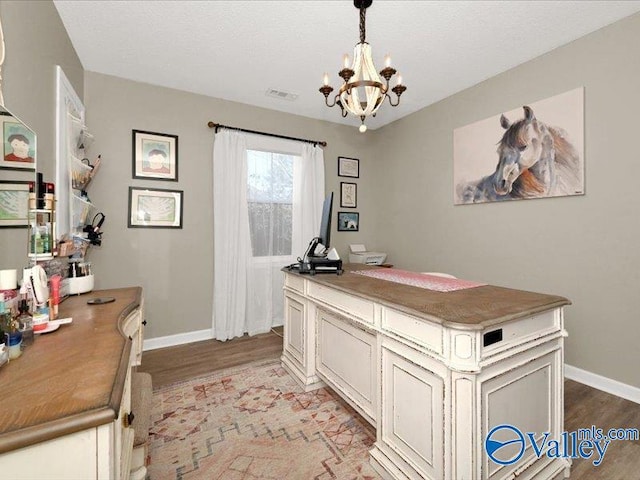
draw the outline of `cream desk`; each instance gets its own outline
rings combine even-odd
[[[304,275],[285,269],[285,319],[282,364],[307,391],[327,384],[377,429],[377,440],[369,455],[372,465],[384,478],[447,480],[561,479],[569,476],[570,462],[565,459],[536,458],[530,446],[514,465],[502,466],[490,461],[484,450],[484,440],[491,428],[503,424],[512,424],[524,432],[551,432],[551,437],[559,438],[563,428],[563,349],[564,342],[563,306],[571,303],[565,298],[493,286],[483,286],[444,293],[363,276],[350,272],[374,267],[346,265],[344,275]]]
[[[81,296],[72,296],[60,306],[60,317],[73,317],[73,323],[61,326],[57,331],[36,336],[34,344],[25,349],[21,357],[0,368],[0,479],[117,480],[128,479],[133,445],[135,421],[131,411],[131,368],[141,361],[143,309],[142,289],[133,288],[97,291]],[[92,297],[114,297],[116,302],[91,306],[85,302]]]

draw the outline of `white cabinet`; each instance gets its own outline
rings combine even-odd
[[[376,358],[376,334],[363,326],[321,309],[317,309],[317,335],[316,366],[318,374],[356,408],[371,424],[375,425],[377,399]]]
[[[286,287],[292,283],[289,279],[289,283],[285,283],[284,312],[285,319],[284,326],[282,364],[292,375],[306,391],[314,390],[324,385],[322,381],[316,374],[315,361],[315,306],[311,304],[294,290]]]
[[[570,463],[567,459],[535,456],[530,447],[513,465],[502,466],[490,461],[483,447],[485,438],[494,426],[510,423],[525,432],[549,432],[551,438],[559,439],[563,428],[563,352],[565,335],[562,312],[566,299],[492,287],[503,310],[496,310],[496,322],[485,311],[493,305],[486,290],[477,294],[477,303],[456,304],[445,294],[430,297],[424,312],[390,300],[389,288],[399,289],[396,296],[415,306],[416,291],[389,286],[390,282],[362,287],[357,285],[356,275],[304,277],[298,274],[285,273],[285,312],[283,365],[307,391],[326,383],[377,429],[376,443],[370,453],[371,464],[386,479],[473,480],[546,480],[568,478]],[[460,319],[468,312],[483,312],[488,321],[486,325],[441,320],[441,311]],[[526,307],[519,307],[522,297],[531,303]],[[515,313],[505,317],[505,304]]]
[[[382,394],[380,414],[380,423],[377,433],[377,448],[397,463],[405,462],[411,465],[411,469],[423,478],[444,479],[444,444],[450,427],[449,422],[445,422],[445,381],[447,377],[446,368],[428,357],[393,340],[384,339],[381,346],[382,366]]]
[[[129,479],[129,472],[134,433],[132,427],[125,427],[124,420],[130,412],[130,387],[131,377],[130,370],[127,376],[118,418],[109,423],[87,429],[0,455],[0,469],[4,474],[9,472],[7,478],[14,480],[124,480]]]
[[[122,324],[122,330],[124,334],[132,340],[132,366],[140,366],[143,348],[144,328],[146,322],[144,319],[144,299],[142,299],[140,307],[135,310],[125,318]]]
[[[131,367],[138,362],[141,351],[136,345],[142,341],[142,304],[131,311],[121,324],[122,333],[131,337],[133,342],[124,380],[121,400],[119,405],[117,418],[106,423],[100,423],[101,412],[96,413],[96,421],[98,425],[4,453],[0,455],[0,478],[9,478],[16,480],[128,480],[129,476],[134,437],[135,418],[136,412],[131,417]],[[69,423],[73,429],[73,419],[61,419]],[[84,393],[79,386],[76,394],[80,395]]]
[[[562,354],[559,342],[551,342],[510,358],[508,362],[500,362],[489,367],[478,376],[478,385],[481,403],[483,407],[481,411],[478,440],[484,439],[493,428],[504,424],[516,426],[521,432],[533,432],[537,434],[536,440],[540,440],[543,432],[550,432],[550,438],[561,438],[562,429],[563,405],[556,400],[562,397]],[[519,471],[525,471],[518,479],[537,478],[524,470],[527,466],[535,464],[535,469],[557,471],[557,463],[544,456],[538,459],[529,444],[519,461],[511,466],[500,466],[489,460],[487,455],[481,455],[481,474],[478,478],[484,480],[495,480],[509,478]],[[503,453],[507,459],[514,452],[504,448]]]

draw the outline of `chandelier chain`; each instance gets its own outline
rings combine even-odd
[[[360,43],[365,43],[366,31],[365,22],[366,12],[366,8],[362,7],[360,9]]]

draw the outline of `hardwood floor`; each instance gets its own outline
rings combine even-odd
[[[261,360],[279,359],[282,351],[282,338],[274,332],[252,337],[247,336],[226,342],[211,340],[173,347],[144,352],[141,366],[139,370],[148,372],[152,375],[154,388],[205,375],[213,371]],[[640,405],[575,382],[568,380],[565,383],[565,430],[569,432],[584,428],[589,428],[593,425],[606,431],[610,428],[640,428]],[[600,466],[593,466],[592,460],[574,459],[570,480],[640,480],[640,441],[615,441],[610,443]],[[282,327],[275,330],[281,335]]]
[[[211,372],[255,361],[262,360],[279,359],[282,353],[282,327],[276,327],[274,331],[252,337],[247,335],[225,342],[214,340],[209,340],[143,352],[142,364],[137,370],[150,373],[152,377],[154,389],[167,385],[205,375]]]
[[[633,428],[640,429],[640,404],[635,403],[570,380],[565,380],[565,430],[569,432],[582,428],[589,428],[593,425],[602,429],[605,433],[611,428]],[[608,447],[602,463],[597,467],[592,464],[592,460],[579,459],[574,461],[571,471],[571,480],[640,480],[640,441],[612,441]]]

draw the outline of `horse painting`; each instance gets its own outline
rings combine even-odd
[[[472,203],[569,195],[582,193],[583,183],[582,164],[577,150],[568,139],[565,131],[560,128],[549,126],[536,118],[532,108],[524,106],[524,118],[511,123],[503,114],[500,118],[500,125],[505,131],[497,146],[498,162],[493,173],[478,180],[458,184],[456,190],[459,199],[464,203]]]

